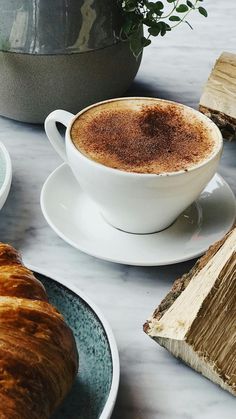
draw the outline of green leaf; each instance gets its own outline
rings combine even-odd
[[[162,38],[166,33],[166,28],[163,27],[160,34],[161,34]]]
[[[136,1],[137,0],[127,0],[124,2],[124,6],[123,6],[125,10],[125,11],[130,12],[132,12],[136,10],[138,6],[138,5]]]
[[[149,28],[148,30],[149,34],[156,37],[157,36],[160,34],[162,28],[161,24],[158,24],[154,26]]]
[[[161,36],[164,36],[166,33],[168,29],[167,29],[169,25],[168,25],[164,22],[159,22],[159,23],[161,26],[161,33],[160,31]]]
[[[182,19],[178,16],[173,15],[169,17],[169,20],[174,22],[175,21],[179,21]]]
[[[202,7],[199,7],[198,9],[200,14],[206,17],[208,16],[208,14],[206,9]]]
[[[160,1],[156,1],[158,2],[153,3],[155,2],[146,2],[145,4],[148,10],[152,11],[151,12],[156,14],[160,16],[163,12],[160,10],[164,8],[164,4]]]
[[[155,7],[155,3],[153,2],[146,2],[146,5],[147,9],[153,11],[154,7]]]
[[[166,31],[171,31],[172,29],[166,22]]]
[[[164,4],[160,1],[157,1],[155,4],[155,9],[163,9],[164,8]]]
[[[141,39],[141,43],[143,47],[145,47],[151,44],[151,40],[145,37],[142,37]]]
[[[177,0],[167,0],[168,3],[173,3]]]
[[[188,11],[189,10],[188,6],[184,4],[180,4],[176,9],[177,12],[180,13],[184,13]]]
[[[190,0],[187,0],[186,2],[189,7],[193,9],[195,8],[193,4]]]
[[[151,27],[154,23],[155,22],[151,19],[149,18],[144,18],[143,20],[143,24],[145,24],[147,26]]]
[[[149,19],[154,21],[153,18],[153,12],[149,11],[148,13],[147,11],[146,17]]]

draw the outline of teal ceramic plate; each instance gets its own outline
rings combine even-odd
[[[80,362],[78,375],[74,385],[70,393],[52,419],[109,419],[113,409],[117,394],[119,382],[119,360],[117,346],[112,332],[107,322],[97,308],[80,292],[76,289],[68,288],[64,285],[42,274],[35,272],[36,277],[42,282],[45,287],[51,303],[58,308],[73,331],[76,340],[79,353]],[[37,269],[29,267],[34,271]]]
[[[0,142],[0,209],[2,208],[6,200],[9,193],[10,188],[12,179],[12,167],[10,157],[8,152],[5,146]]]

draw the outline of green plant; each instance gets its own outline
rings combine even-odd
[[[120,39],[125,40],[129,40],[131,49],[134,55],[138,58],[144,47],[148,46],[151,42],[151,37],[163,36],[182,23],[187,23],[192,30],[191,24],[186,19],[190,12],[197,11],[203,16],[207,17],[207,10],[200,4],[205,0],[165,0],[164,2],[160,1],[138,0],[118,0],[121,4],[124,20],[120,35]],[[143,36],[142,26],[147,26],[147,36]]]

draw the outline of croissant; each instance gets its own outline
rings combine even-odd
[[[44,287],[22,263],[20,256],[16,250],[8,245],[0,243],[0,419],[48,419],[56,409],[70,389],[77,373],[78,367],[78,356],[75,342],[72,332],[65,322],[62,315],[49,303]]]

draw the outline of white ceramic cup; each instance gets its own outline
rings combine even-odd
[[[171,225],[176,219],[199,195],[216,172],[222,150],[223,143],[221,134],[217,126],[209,119],[197,111],[180,104],[175,104],[184,110],[192,113],[210,129],[216,141],[216,147],[207,160],[188,170],[159,174],[148,174],[128,172],[107,167],[90,159],[81,153],[74,145],[71,139],[70,132],[73,123],[82,113],[99,104],[95,104],[84,109],[76,115],[63,110],[56,110],[49,114],[45,122],[45,130],[49,140],[54,148],[64,161],[68,163],[74,175],[82,188],[97,205],[105,220],[113,226],[130,233],[145,234],[161,231]],[[57,121],[67,127],[64,141],[56,126]],[[104,103],[117,100],[142,99],[140,98],[122,98],[104,101],[99,103]],[[160,99],[152,99],[160,102]]]

